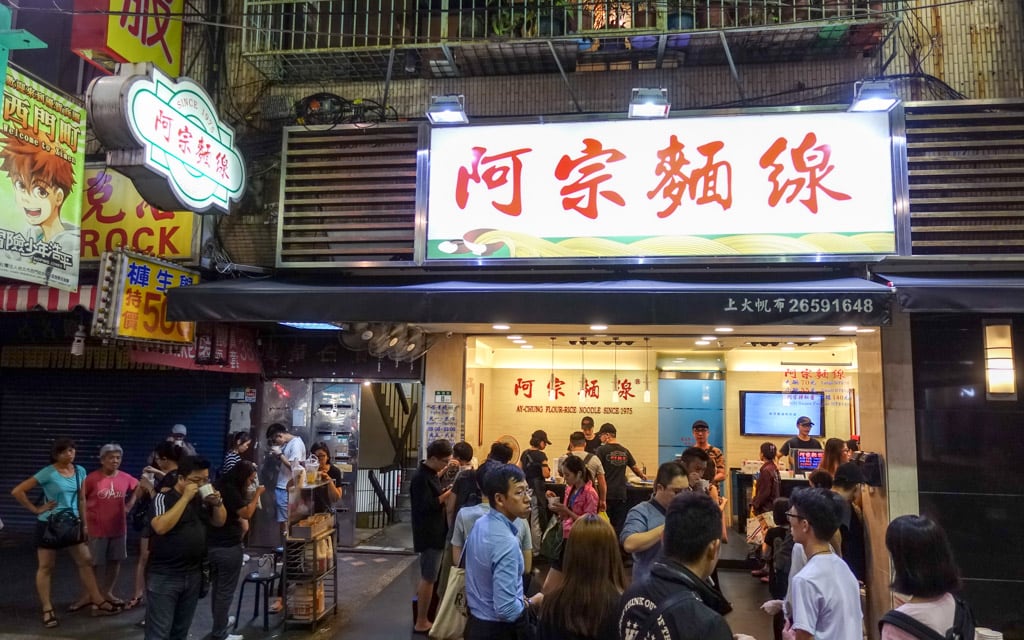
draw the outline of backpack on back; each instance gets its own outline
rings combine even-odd
[[[967,603],[958,597],[954,596],[956,606],[953,626],[942,635],[913,618],[896,610],[892,610],[885,614],[878,622],[880,632],[884,624],[890,624],[922,640],[973,640],[975,633],[975,625],[972,613]]]
[[[481,504],[482,498],[477,479],[477,471],[473,470],[465,470],[459,474],[454,483],[452,489],[455,496],[455,514],[464,506],[475,506]]]

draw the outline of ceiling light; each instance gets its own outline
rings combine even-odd
[[[507,335],[506,338],[510,340],[521,340],[523,336],[519,335]]]
[[[506,324],[494,324],[493,326],[492,324],[492,329],[500,331],[510,330],[510,325]]]
[[[331,323],[317,322],[280,322],[281,325],[303,330],[337,330],[340,328],[336,325]]]
[[[795,347],[791,346],[785,346],[781,347],[782,352],[783,351],[794,351],[795,349]]]
[[[675,358],[674,357],[673,362],[684,362],[688,359],[686,358]]]
[[[734,329],[730,327],[716,327],[713,331],[720,333],[729,333],[734,331]]]
[[[855,332],[859,329],[858,328],[857,326],[848,325],[846,326],[841,326],[839,327],[839,331],[848,332]]]
[[[665,118],[669,115],[670,105],[667,96],[667,89],[661,88],[633,88],[629,105],[628,118]]]
[[[716,339],[716,337],[712,336],[703,336],[702,335],[701,340],[707,341],[711,341]]]
[[[872,333],[876,330],[873,328],[858,328],[856,333]]]
[[[820,342],[825,340],[827,339],[823,336],[812,336],[807,339],[812,342]]]
[[[523,344],[519,347],[522,349],[531,349],[535,348],[531,345],[527,344]]]
[[[465,111],[465,97],[459,93],[439,96],[431,96],[429,105],[426,115],[431,124],[437,125],[454,124],[468,124],[468,117]]]
[[[870,80],[856,83],[854,89],[854,100],[848,111],[853,112],[869,112],[888,111],[901,100],[895,92],[891,82],[882,80]]]
[[[527,340],[523,339],[518,339],[512,341],[516,344],[526,344],[527,342]]]
[[[603,324],[594,324],[590,326],[590,330],[593,331],[604,331],[608,329],[608,326]]]
[[[696,340],[694,344],[698,346],[705,346],[710,344],[710,341],[706,340]]]

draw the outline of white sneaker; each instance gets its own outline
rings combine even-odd
[[[224,640],[244,640],[244,636],[239,634],[228,634],[230,635],[226,636]]]
[[[249,562],[250,558],[249,554],[247,554],[243,553],[242,562],[244,564],[248,562]]]
[[[235,625],[236,617],[232,615],[228,617],[227,626],[231,626]]]

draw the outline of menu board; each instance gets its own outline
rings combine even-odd
[[[454,443],[461,439],[458,435],[458,405],[446,403],[431,403],[426,405],[426,418],[424,440],[425,445],[442,438]]]

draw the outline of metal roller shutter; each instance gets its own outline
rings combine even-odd
[[[12,487],[48,464],[50,448],[54,438],[64,436],[74,438],[77,445],[76,462],[90,471],[98,468],[98,448],[109,441],[119,443],[126,450],[121,469],[138,477],[153,447],[168,434],[172,425],[179,422],[188,426],[188,438],[196,447],[198,453],[210,460],[213,469],[219,468],[224,452],[224,442],[229,420],[229,387],[243,385],[239,377],[205,372],[93,370],[89,371],[29,369],[2,369],[0,373],[0,442],[5,453],[4,465],[0,465],[0,514],[9,532],[28,533],[35,518],[9,495]]]

